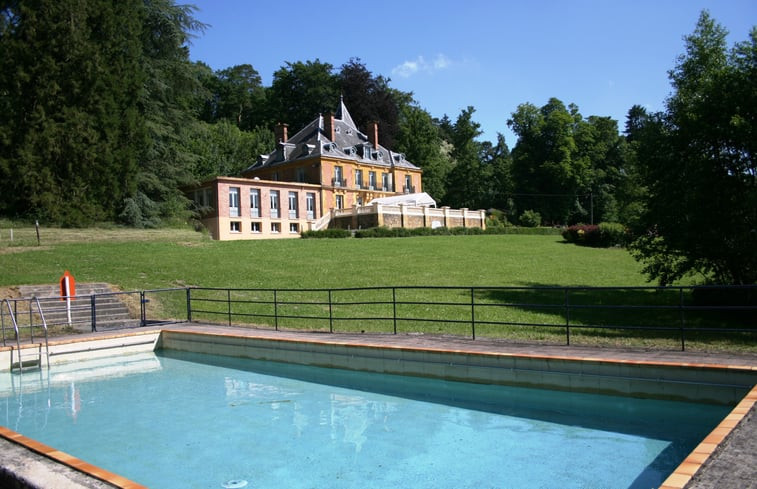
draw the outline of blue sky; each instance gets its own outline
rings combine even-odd
[[[498,131],[504,134],[511,149],[516,142],[506,123],[519,104],[529,102],[541,107],[552,96],[577,105],[583,115],[610,116],[617,120],[622,131],[628,109],[638,103],[653,111],[662,110],[671,89],[667,74],[684,50],[683,37],[692,33],[702,8],[730,32],[729,45],[747,39],[751,27],[757,24],[757,0],[570,0],[495,1],[491,0],[397,0],[358,2],[352,1],[186,0],[198,7],[194,17],[210,26],[191,43],[191,59],[202,61],[216,70],[248,62],[261,74],[264,85],[270,86],[273,73],[288,62],[320,59],[338,68],[352,57],[360,58],[370,72],[390,78],[392,87],[413,93],[419,104],[437,118],[447,114],[453,121],[461,110],[472,104],[476,110],[474,117],[484,132],[481,139],[494,140]]]

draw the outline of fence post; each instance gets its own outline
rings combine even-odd
[[[275,330],[278,331],[278,310],[277,295],[277,291],[275,288],[273,291],[274,311],[274,322]]]
[[[145,297],[145,291],[140,291],[140,295],[141,315],[141,326],[143,327],[147,325],[146,312],[146,305],[147,301]]]
[[[569,289],[566,287],[564,290],[564,301],[566,321],[566,345],[569,346],[570,344],[570,317],[569,294]]]
[[[397,332],[397,324],[396,303],[396,287],[392,287],[392,293],[393,315],[393,325],[394,333],[396,336]]]
[[[679,311],[680,323],[681,345],[681,351],[685,351],[685,319],[684,306],[683,291],[683,287],[679,287]]]
[[[227,289],[227,300],[228,320],[228,325],[231,326],[232,320],[232,315],[231,300],[230,295],[231,297],[231,289]]]
[[[30,336],[30,340],[33,344],[34,340],[34,331],[33,316],[32,299],[30,299],[29,302],[29,316]]]
[[[330,288],[328,291],[329,318],[329,320],[330,332],[333,333],[333,321],[332,300],[332,291]]]
[[[96,332],[97,331],[96,326],[96,295],[92,294],[90,297],[91,317],[91,328],[92,332]]]
[[[471,319],[472,337],[475,341],[476,336],[475,331],[475,296],[474,287],[471,287],[470,291],[471,301]]]
[[[192,321],[191,300],[191,288],[187,286],[186,291],[186,297],[187,317],[187,321],[191,323]]]

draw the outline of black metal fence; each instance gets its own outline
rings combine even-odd
[[[683,350],[692,344],[757,347],[757,286],[705,287],[452,287],[392,286],[374,287],[306,289],[176,288],[95,294],[74,297],[69,306],[59,297],[39,298],[48,325],[88,332],[188,321],[266,328],[325,332],[452,335],[473,338],[497,338],[530,343],[577,344],[679,348]],[[31,299],[8,299],[16,320],[31,332],[42,320],[29,306]],[[4,306],[0,311],[3,341],[14,339],[9,314]]]
[[[174,288],[139,291],[97,293],[67,297],[37,297],[48,328],[55,328],[59,332],[95,332],[137,327],[165,323],[172,323],[184,320],[166,319],[174,316],[164,304],[179,302],[183,304],[186,299],[186,288]],[[0,310],[0,330],[3,346],[16,339],[12,319],[16,320],[21,334],[33,338],[35,331],[42,327],[43,318],[38,309],[31,307],[33,298],[15,298],[4,300]],[[159,295],[160,299],[154,302],[157,307],[153,307],[153,302]]]
[[[316,289],[264,289],[196,288],[187,289],[187,312],[189,320],[222,321],[229,325],[252,324],[274,328],[300,329],[309,331],[444,334],[567,344],[573,344],[578,337],[582,343],[646,346],[665,344],[685,350],[687,343],[724,342],[751,345],[757,344],[757,286],[709,287],[436,287],[408,286]]]

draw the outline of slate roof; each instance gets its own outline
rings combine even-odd
[[[286,141],[277,143],[277,148],[269,154],[260,156],[257,162],[242,172],[245,173],[264,168],[268,168],[286,164],[302,159],[320,156],[327,156],[386,167],[396,167],[419,170],[417,166],[406,160],[403,154],[392,151],[380,145],[374,147],[367,135],[358,130],[346,107],[342,98],[334,117],[334,142],[329,139],[325,131],[324,117],[320,115],[314,120]]]

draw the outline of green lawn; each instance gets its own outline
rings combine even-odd
[[[403,286],[520,287],[587,286],[649,286],[638,265],[624,249],[594,249],[565,244],[559,236],[525,235],[436,236],[407,238],[278,240],[218,242],[188,230],[141,231],[110,229],[70,230],[44,229],[38,246],[33,228],[16,230],[12,244],[7,229],[0,229],[0,299],[4,288],[24,284],[56,283],[66,268],[81,282],[107,282],[125,291],[158,289],[187,286],[250,289],[255,291],[233,293],[234,323],[252,323],[283,327],[343,331],[393,331],[392,291],[334,292],[330,308],[328,292],[278,292],[275,305],[273,292],[256,289],[330,288]],[[565,342],[565,311],[561,306],[564,290],[476,290],[477,336],[504,337],[517,340],[556,343]],[[679,326],[679,310],[618,309],[576,309],[570,312],[571,343],[680,348],[678,331],[667,333],[579,328],[583,325],[633,325]],[[398,332],[471,335],[470,290],[398,289],[396,314],[405,319],[397,322]],[[570,304],[640,306],[677,304],[677,291],[570,291]],[[150,294],[149,317],[186,318],[185,292]],[[754,335],[716,344],[701,335],[688,337],[690,348],[755,350]],[[195,313],[192,318],[226,322],[227,302],[196,302],[192,308],[218,312],[214,314]],[[705,316],[691,312],[687,318],[687,326],[733,325],[740,321],[723,320],[724,314]],[[192,297],[226,301],[227,292],[195,291]],[[494,326],[485,322],[549,323],[555,327]],[[502,302],[523,305],[501,307]]]
[[[56,282],[66,268],[81,282],[107,282],[125,289],[147,289],[178,286],[292,288],[404,285],[521,286],[552,285],[622,286],[647,284],[638,264],[623,249],[593,249],[564,244],[559,236],[497,235],[367,239],[305,240],[279,240],[220,242],[210,240],[200,234],[181,230],[144,232],[91,229],[86,231],[47,230],[40,247],[27,234],[24,242],[22,230],[16,230],[15,246],[9,246],[7,228],[0,231],[0,286]]]

